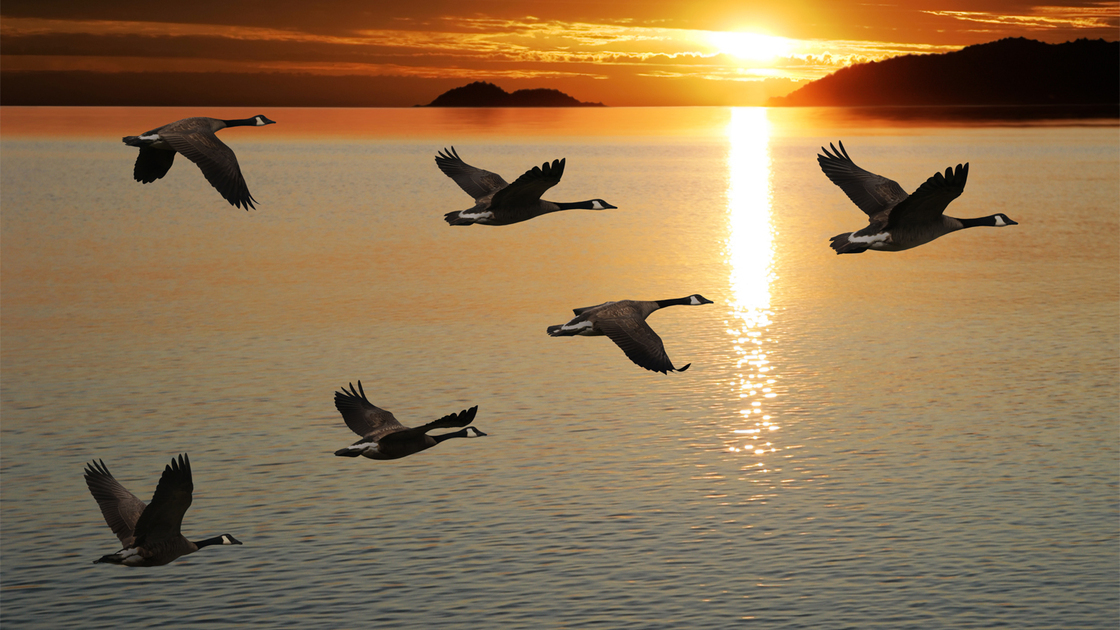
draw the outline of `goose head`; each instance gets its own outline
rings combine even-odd
[[[715,302],[709,300],[698,294],[694,294],[689,297],[689,305],[694,305],[711,304]]]
[[[594,210],[615,209],[618,207],[610,204],[604,200],[600,199],[593,199],[589,202],[591,206],[590,209]]]
[[[275,121],[272,120],[263,115],[258,115],[253,117],[254,123],[257,126],[262,126],[270,124],[275,124]]]
[[[997,213],[991,217],[993,221],[993,226],[998,227],[1002,227],[1010,225],[1017,225],[1018,223],[1011,219],[1006,215],[1002,213]]]

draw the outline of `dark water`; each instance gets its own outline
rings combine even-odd
[[[698,109],[577,111],[277,110],[268,129],[223,131],[261,207],[248,213],[228,207],[184,159],[162,181],[144,187],[129,178],[134,154],[118,138],[181,116],[167,110],[5,110],[0,175],[2,246],[2,619],[5,627],[727,628],[1114,628],[1118,620],[1118,334],[1120,330],[1120,141],[1113,123],[983,125],[874,119],[824,110]],[[865,217],[818,171],[817,147],[839,138],[862,167],[892,177],[909,190],[952,163],[971,162],[969,186],[948,212],[958,217],[1006,212],[1018,227],[967,230],[909,252],[837,257],[827,237],[862,226]],[[194,540],[229,531],[246,544],[207,549],[165,567],[133,570],[90,563],[118,547],[81,479],[84,463],[102,457],[124,485],[146,501],[172,455],[191,454],[196,492],[183,529]],[[545,197],[566,202],[601,196],[618,210],[562,213],[503,228],[449,228],[440,217],[471,202],[432,162],[435,151],[453,143],[466,161],[512,178],[547,159],[567,157],[565,179]],[[330,453],[355,439],[332,406],[332,391],[360,378],[370,399],[412,425],[476,404],[484,439],[452,441],[402,461],[336,459]],[[662,299],[696,292],[716,304],[659,311],[649,320],[684,373],[664,376],[638,369],[606,338],[549,339],[544,327],[568,320],[572,308],[620,298]],[[74,138],[28,131],[28,121],[94,121],[104,134]]]

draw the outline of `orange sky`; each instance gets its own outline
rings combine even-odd
[[[1014,0],[868,2],[848,0],[644,0],[600,1],[414,0],[410,2],[272,1],[115,2],[6,0],[0,6],[0,97],[10,103],[15,96],[62,95],[76,103],[107,98],[163,97],[168,105],[187,98],[214,104],[320,104],[402,106],[428,102],[444,91],[474,80],[487,80],[505,88],[554,87],[583,100],[616,105],[753,105],[849,64],[901,54],[951,51],[967,45],[1020,36],[1055,43],[1081,38],[1117,39],[1120,7],[1116,2],[1063,2],[1043,5]]]

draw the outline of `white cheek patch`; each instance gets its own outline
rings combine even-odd
[[[592,203],[592,209],[597,210],[602,210],[606,208],[604,206],[600,204],[598,200],[593,200]]]
[[[256,125],[258,126],[262,126],[266,124],[260,116],[256,117]]]
[[[858,236],[850,235],[848,238],[849,242],[858,243],[875,244],[873,243],[885,242],[890,239],[890,232],[881,232],[877,234],[866,236]]]
[[[696,296],[691,296],[690,303],[690,305],[700,305],[701,303],[697,298]]]
[[[1009,224],[1004,221],[1002,216],[996,214],[994,226],[999,227],[1007,226]]]
[[[228,536],[224,535],[220,538],[222,539],[222,544],[227,545],[231,545],[233,544],[230,540]]]

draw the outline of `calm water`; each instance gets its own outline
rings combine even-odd
[[[181,157],[166,179],[144,187],[130,179],[135,153],[118,139],[198,111],[161,109],[4,109],[2,145],[2,620],[5,628],[180,627],[241,628],[1115,628],[1118,620],[1118,354],[1120,326],[1120,138],[1115,121],[1031,124],[888,120],[837,110],[217,110],[203,114],[230,117],[267,113],[277,126],[224,131],[261,206],[251,213],[233,209]],[[1020,226],[959,232],[911,252],[837,257],[827,237],[862,226],[866,219],[818,170],[817,147],[840,138],[858,164],[913,189],[937,170],[968,160],[971,180],[949,214],[972,217],[1005,211]],[[90,562],[119,548],[81,479],[84,463],[102,457],[124,486],[148,501],[164,465],[180,451],[190,453],[197,490],[183,529],[194,540],[229,531],[246,544],[208,549],[161,568],[129,570]],[[434,152],[453,143],[466,161],[512,178],[547,159],[568,157],[565,178],[546,197],[561,202],[603,197],[619,210],[558,213],[511,227],[449,228],[440,217],[471,202],[433,163]],[[371,400],[414,425],[477,403],[484,439],[460,440],[394,463],[338,458],[330,453],[355,439],[332,406],[332,391],[360,378]],[[605,338],[549,339],[544,327],[568,320],[572,308],[620,298],[662,299],[697,292],[716,304],[666,309],[650,318],[682,375],[641,371]]]

